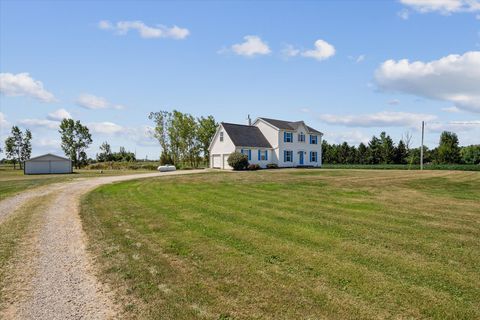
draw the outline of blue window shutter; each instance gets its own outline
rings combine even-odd
[[[261,152],[262,151],[258,150],[258,159],[260,162],[261,158]]]
[[[308,161],[312,162],[312,152],[310,152],[310,160]]]
[[[248,153],[248,160],[251,160],[251,151],[249,148]]]
[[[241,149],[241,153],[243,154],[244,153],[244,149]]]
[[[284,150],[284,162],[286,162],[286,150]]]
[[[312,136],[312,135],[310,135],[310,144],[312,144],[312,139],[313,141]]]
[[[265,160],[268,160],[268,150],[265,150]]]
[[[288,132],[284,132],[284,142],[286,142],[286,141],[287,137],[286,139],[287,133]]]

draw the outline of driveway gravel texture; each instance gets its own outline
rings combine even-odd
[[[10,281],[6,290],[11,300],[0,312],[0,319],[115,319],[117,309],[112,300],[111,291],[96,279],[93,261],[86,249],[87,242],[79,215],[79,204],[81,196],[101,185],[116,182],[134,179],[200,173],[207,170],[189,170],[172,172],[136,174],[130,175],[79,179],[72,182],[58,183],[30,190],[4,200],[0,202],[0,223],[9,218],[18,209],[34,199],[47,196],[46,204],[42,209],[41,221],[29,237],[30,246],[20,248],[31,252],[21,252],[22,258],[13,269],[16,270],[18,281]]]

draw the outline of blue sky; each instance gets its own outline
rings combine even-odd
[[[59,147],[58,118],[70,116],[88,125],[93,133],[94,143],[88,153],[93,157],[102,141],[109,141],[115,150],[121,145],[136,152],[139,158],[159,158],[159,145],[147,135],[151,122],[146,118],[150,111],[177,109],[198,116],[212,114],[218,121],[245,123],[247,114],[289,120],[302,120],[323,132],[329,142],[359,143],[384,130],[398,141],[407,130],[413,135],[412,144],[419,145],[419,127],[422,120],[427,121],[426,145],[433,146],[438,142],[439,132],[445,129],[457,131],[462,145],[480,143],[480,2],[461,0],[403,0],[399,1],[218,2],[92,1],[80,2],[0,1],[0,107],[1,139],[5,138],[13,124],[33,130],[33,155],[49,152],[61,153]]]

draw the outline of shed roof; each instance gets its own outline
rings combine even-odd
[[[35,160],[41,161],[43,157],[44,158],[50,157],[59,158],[57,159],[62,160],[71,161],[71,160],[65,157],[64,157],[49,153],[42,155],[31,158],[25,161],[37,161]]]
[[[222,122],[221,124],[234,144],[235,146],[254,147],[267,148],[271,148],[270,144],[258,127],[254,126],[242,125]]]
[[[290,130],[294,131],[297,130],[300,125],[303,124],[308,130],[310,132],[321,134],[321,132],[313,128],[308,126],[302,121],[289,121],[273,119],[260,117],[259,119],[261,119],[279,129],[284,130]]]

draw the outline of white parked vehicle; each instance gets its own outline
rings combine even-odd
[[[162,172],[175,171],[176,169],[177,168],[173,165],[162,165],[157,168],[158,171]]]

